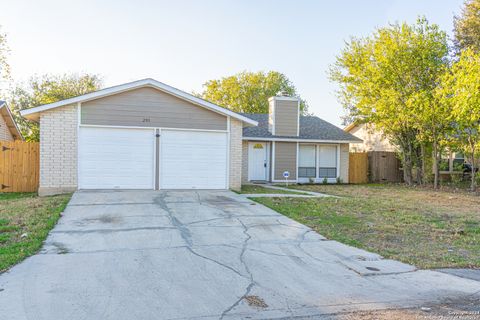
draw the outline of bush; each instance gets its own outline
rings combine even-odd
[[[322,182],[324,184],[328,184],[328,179],[326,178],[324,178]]]
[[[463,174],[452,174],[450,175],[451,177],[451,181],[453,185],[457,185],[461,184],[461,183],[463,180]]]
[[[342,184],[343,180],[342,182],[342,179],[339,177],[336,178],[336,183],[338,184]]]

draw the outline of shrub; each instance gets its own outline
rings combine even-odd
[[[461,184],[461,183],[463,180],[463,174],[452,174],[450,175],[451,177],[451,181],[453,185],[457,185]]]
[[[328,184],[328,179],[325,177],[322,182],[324,184]]]

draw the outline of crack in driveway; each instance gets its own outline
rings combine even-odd
[[[166,194],[164,193],[156,197],[154,203],[166,212],[172,224],[180,233],[181,238],[185,241],[187,250],[196,256],[214,263],[233,272],[243,278],[247,277],[234,268],[214,259],[200,254],[193,249],[193,245],[192,236],[190,231],[187,226],[178,219],[173,215],[172,211],[168,205],[165,200]]]

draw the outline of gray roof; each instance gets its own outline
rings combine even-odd
[[[252,119],[258,122],[258,126],[254,127],[247,127],[243,128],[243,137],[262,138],[286,138],[302,140],[315,140],[338,141],[356,141],[361,142],[362,140],[326,121],[314,116],[300,116],[300,136],[280,136],[271,134],[268,129],[268,114],[252,114],[244,113],[243,115]]]

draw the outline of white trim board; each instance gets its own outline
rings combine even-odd
[[[55,108],[92,100],[131,90],[143,87],[151,87],[172,95],[215,112],[235,118],[253,126],[257,126],[258,122],[212,103],[165,84],[150,78],[140,80],[99,90],[94,92],[48,104],[20,111],[20,114],[28,119],[35,120],[38,113]]]
[[[197,129],[169,127],[163,127],[153,126],[155,127],[147,126],[125,126],[105,125],[97,125],[83,124],[78,125],[81,127],[90,127],[111,128],[121,128],[130,129],[128,128],[135,129],[152,129],[161,128],[167,130],[175,130],[190,131],[194,131],[215,132],[225,132],[223,133],[229,132],[227,127],[227,130],[202,129]]]
[[[327,143],[334,144],[361,143],[361,141],[347,140],[327,140],[309,139],[287,138],[282,138],[260,137],[242,137],[242,140],[251,141],[271,141],[288,142],[309,143]]]

